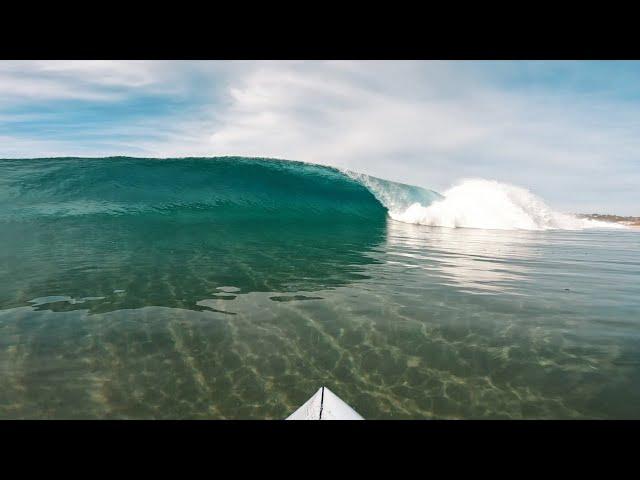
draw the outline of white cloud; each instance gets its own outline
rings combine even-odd
[[[64,61],[49,60],[45,61],[0,61],[0,98],[5,106],[30,99],[49,100],[92,100],[96,101],[121,100],[128,96],[139,94],[156,94],[173,95],[184,93],[184,89],[189,86],[187,80],[191,72],[206,64],[176,62],[132,61]]]

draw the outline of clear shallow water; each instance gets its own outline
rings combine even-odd
[[[505,231],[427,227],[393,222],[366,189],[324,170],[302,178],[295,171],[288,184],[282,184],[282,170],[271,184],[268,171],[256,176],[250,162],[242,176],[228,163],[222,173],[198,162],[198,175],[191,176],[195,163],[158,163],[120,160],[0,161],[0,414],[0,418],[284,418],[324,384],[368,418],[640,418],[640,233],[632,230]],[[267,207],[255,199],[271,188],[282,196]],[[190,199],[183,194],[194,181],[203,188]],[[340,202],[325,201],[325,191],[337,191]]]

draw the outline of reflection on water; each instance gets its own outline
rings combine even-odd
[[[40,222],[35,226],[29,223],[5,223],[0,235],[0,244],[7,247],[0,253],[2,284],[0,291],[0,307],[17,306],[30,303],[37,308],[46,303],[48,309],[69,310],[88,308],[92,313],[154,305],[197,309],[200,299],[223,294],[218,289],[231,288],[234,292],[271,291],[293,292],[336,286],[366,278],[362,266],[377,262],[366,253],[384,240],[385,222],[326,223],[229,222],[215,225],[206,215],[191,215],[185,218],[143,217],[104,217],[92,223],[77,217]],[[36,297],[56,297],[44,302]]]
[[[503,292],[508,289],[517,281],[524,280],[529,266],[540,254],[540,249],[536,242],[544,242],[544,235],[536,231],[515,231],[506,233],[500,230],[458,229],[436,227],[424,228],[390,220],[388,228],[387,239],[389,262],[396,261],[410,268],[414,267],[428,270],[430,274],[442,277],[441,283],[462,287],[471,292]]]
[[[91,225],[72,218],[33,228],[28,224],[5,224],[0,234],[0,244],[10,246],[0,253],[0,418],[284,418],[322,385],[327,385],[367,418],[640,418],[640,235],[634,232],[516,232],[434,228],[385,222],[356,225],[308,225],[240,224],[217,226],[203,220],[111,218]]]

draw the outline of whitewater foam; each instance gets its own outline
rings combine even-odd
[[[392,219],[406,223],[456,228],[460,227],[469,228],[512,230],[547,230],[554,229],[577,230],[588,228],[625,228],[621,225],[610,223],[578,218],[574,216],[554,211],[539,198],[526,189],[512,185],[484,179],[469,179],[462,182],[446,191],[441,199],[426,205],[416,202],[403,210],[389,208],[389,214]]]

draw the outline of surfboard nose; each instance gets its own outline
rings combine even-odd
[[[326,387],[322,386],[312,397],[288,417],[286,420],[365,420],[356,411]]]

